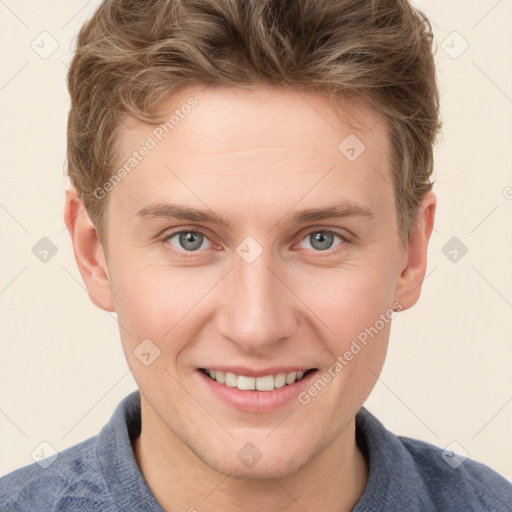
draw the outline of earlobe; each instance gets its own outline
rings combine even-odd
[[[436,197],[434,193],[430,191],[425,196],[419,206],[417,215],[414,221],[408,241],[406,265],[398,279],[395,294],[395,301],[400,302],[402,311],[411,307],[419,300],[422,284],[425,277],[427,265],[427,256],[428,244],[433,228],[436,206]]]
[[[66,190],[64,220],[71,237],[75,259],[91,300],[98,308],[114,313],[115,308],[113,303],[111,285],[103,249],[94,226],[91,221],[75,187],[71,187]]]

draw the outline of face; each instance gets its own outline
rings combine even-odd
[[[137,162],[108,193],[108,285],[121,328],[123,349],[148,411],[152,411],[154,429],[175,436],[210,467],[222,473],[245,478],[280,477],[296,471],[341,438],[375,384],[385,359],[393,307],[409,308],[401,282],[410,255],[399,239],[390,164],[390,144],[386,126],[376,112],[360,104],[356,108],[361,124],[357,131],[340,121],[323,96],[263,87],[254,92],[190,87],[166,103],[170,116],[178,109],[171,129],[163,130],[127,118],[119,139],[123,165],[137,151]],[[202,370],[215,370],[216,382]]]

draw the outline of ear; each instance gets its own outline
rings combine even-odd
[[[83,203],[75,187],[70,187],[66,191],[64,218],[67,227],[70,234],[76,261],[91,300],[96,306],[106,311],[114,312],[115,308],[113,303],[111,287],[105,255],[96,230],[89,217]]]
[[[395,301],[401,304],[401,310],[405,310],[413,306],[418,300],[420,296],[422,284],[425,277],[427,265],[427,254],[428,244],[433,228],[437,201],[434,193],[430,190],[421,202],[408,239],[408,246],[404,249],[406,252],[406,264],[402,271],[397,283],[395,291]]]

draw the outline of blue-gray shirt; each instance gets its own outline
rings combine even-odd
[[[135,459],[131,443],[141,432],[140,393],[135,391],[123,399],[99,434],[60,452],[52,463],[43,470],[44,459],[13,471],[0,479],[0,512],[7,512],[83,512],[105,512],[136,511],[159,512],[163,510],[149,489]],[[356,440],[370,464],[369,478],[365,490],[352,512],[385,511],[397,512],[436,511],[467,512],[473,511],[512,512],[512,484],[489,467],[471,459],[463,459],[432,444],[391,433],[363,406],[356,416]]]

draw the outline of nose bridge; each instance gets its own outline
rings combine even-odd
[[[221,333],[246,350],[261,350],[271,346],[276,342],[288,336],[292,333],[295,323],[293,297],[281,281],[276,275],[275,264],[273,264],[270,250],[263,251],[252,261],[243,254],[243,243],[239,249],[241,256],[235,255],[233,272],[226,285],[230,289],[224,291],[229,298],[227,302],[223,302],[226,309],[222,313]],[[249,251],[254,251],[254,247],[250,247]]]

